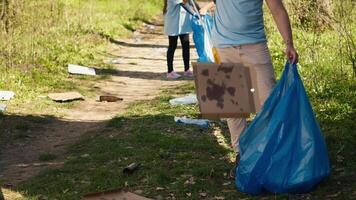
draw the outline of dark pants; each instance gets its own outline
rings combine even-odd
[[[174,36],[169,36],[169,45],[167,53],[167,59],[168,73],[169,73],[173,71],[173,66],[174,54],[177,47],[177,45],[178,37],[179,37],[181,42],[183,55],[184,65],[185,71],[189,70],[190,56],[190,47],[189,34],[182,34],[184,35]]]

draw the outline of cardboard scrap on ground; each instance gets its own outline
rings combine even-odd
[[[137,195],[133,193],[123,191],[119,189],[115,190],[90,194],[84,196],[83,200],[153,200],[151,199]]]
[[[65,102],[79,100],[84,100],[84,97],[80,94],[77,92],[67,92],[63,93],[52,93],[48,94],[48,97],[54,101],[59,102]]]
[[[77,65],[69,64],[68,67],[68,72],[72,74],[76,74],[89,75],[95,76],[96,74],[95,69],[93,68],[86,67]]]
[[[2,104],[0,104],[0,114],[2,112],[3,114],[6,110],[7,106]]]
[[[0,100],[4,100],[7,101],[12,99],[13,97],[14,99],[15,93],[11,91],[0,91]]]

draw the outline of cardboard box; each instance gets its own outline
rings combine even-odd
[[[153,200],[151,199],[134,194],[135,193],[126,192],[120,189],[116,189],[108,191],[95,193],[85,195],[82,199],[85,200]]]
[[[193,63],[196,87],[196,91],[202,118],[210,119],[229,118],[247,118],[252,113],[256,113],[260,108],[258,95],[256,75],[255,71],[238,63],[223,63],[220,65],[213,63]]]

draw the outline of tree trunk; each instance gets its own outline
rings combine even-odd
[[[10,4],[9,0],[2,0],[2,7],[0,16],[0,20],[3,21],[3,22],[5,26],[5,30],[8,34],[10,27],[9,29],[10,23],[8,14],[9,12],[9,4]]]

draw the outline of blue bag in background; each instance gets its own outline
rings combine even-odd
[[[211,39],[211,33],[213,21],[213,18],[209,15],[204,15],[206,16],[201,16],[201,18],[192,17],[191,25],[193,30],[193,38],[195,45],[196,50],[199,57],[198,62],[214,62],[214,58],[212,50]]]
[[[243,192],[254,195],[257,195],[267,191],[274,193],[304,193],[308,192],[321,181],[330,174],[330,167],[327,149],[319,126],[314,114],[298,72],[296,65],[290,65],[287,63],[280,81],[278,83],[250,126],[245,130],[240,139],[240,163],[236,173],[236,186]]]

